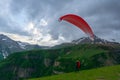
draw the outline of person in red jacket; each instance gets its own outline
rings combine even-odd
[[[81,66],[81,65],[80,61],[77,61],[76,64],[76,70],[79,71],[79,70]]]

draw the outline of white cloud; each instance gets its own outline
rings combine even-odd
[[[47,26],[48,24],[46,20],[42,19],[40,21],[40,26]]]
[[[24,30],[28,32],[29,33],[33,32],[34,27],[34,23],[33,22],[29,22],[25,27],[24,25]]]

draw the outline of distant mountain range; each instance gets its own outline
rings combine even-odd
[[[98,38],[100,37],[95,36],[94,41],[92,40],[88,37],[84,37],[77,40],[73,40],[72,43],[75,44],[82,44],[86,43],[93,44],[104,44],[111,45],[109,44],[114,45],[120,45],[120,43],[116,42],[112,42],[104,39]]]
[[[36,45],[31,44],[23,42],[17,41],[12,40],[12,39],[5,35],[1,34],[0,35],[0,58],[5,58],[10,54],[16,52],[24,51],[28,50],[37,49],[44,49],[49,48],[51,47],[44,46],[40,46],[36,44]],[[79,39],[75,40],[71,41],[73,42],[67,43],[63,43],[59,45],[55,45],[54,47],[51,48],[59,48],[69,46],[80,44],[102,44],[112,46],[116,45],[120,45],[120,43],[115,42],[111,42],[100,38],[96,36],[95,37],[94,41],[93,41],[88,37],[83,37]]]
[[[95,36],[94,41],[92,40],[88,37],[83,37],[76,40],[71,41],[73,42],[67,43],[63,43],[59,45],[54,46],[53,48],[58,48],[62,47],[75,45],[80,44],[99,44],[103,45],[114,46],[112,47],[120,45],[120,43],[116,42],[113,42],[99,38],[100,37]]]
[[[0,35],[0,58],[5,58],[10,54],[16,52],[24,51],[28,50],[37,49],[42,49],[47,47],[36,45],[35,45],[23,42],[17,41],[15,41],[5,35],[1,34]]]

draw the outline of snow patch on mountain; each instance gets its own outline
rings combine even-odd
[[[118,42],[114,42],[105,40],[100,38],[96,36],[95,36],[94,40],[92,40],[88,37],[85,37],[75,40],[72,41],[72,44],[82,44],[86,43],[95,44],[120,44]]]
[[[1,40],[5,41],[3,40],[8,40],[4,38]]]
[[[4,59],[8,56],[8,55],[7,51],[2,50],[2,52]]]
[[[25,45],[29,45],[27,43],[23,43],[18,41],[19,42],[17,42],[22,49],[27,49],[25,47],[27,46]]]

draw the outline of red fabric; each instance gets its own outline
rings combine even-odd
[[[94,34],[91,28],[85,20],[84,20],[79,16],[72,14],[69,14],[65,15],[59,18],[60,21],[64,20],[76,26],[86,33],[88,35],[93,39],[94,39]]]

